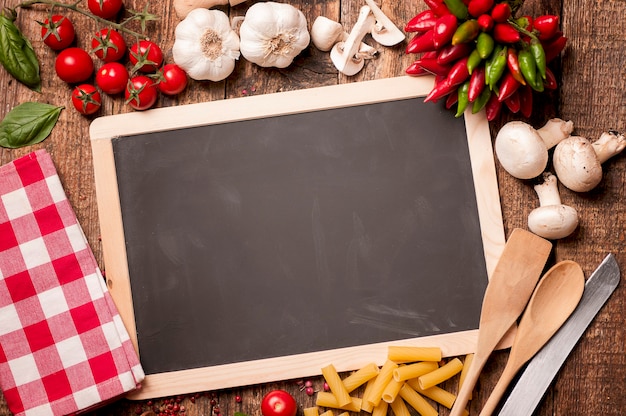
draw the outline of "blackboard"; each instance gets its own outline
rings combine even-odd
[[[324,363],[346,370],[381,358],[380,351],[390,344],[442,345],[448,356],[471,351],[489,271],[504,241],[488,130],[482,114],[456,118],[441,105],[423,103],[422,82],[408,77],[360,84],[372,98],[355,97],[352,102],[335,103],[355,91],[354,84],[216,102],[99,119],[91,126],[101,223],[115,205],[117,227],[102,224],[103,242],[124,249],[122,275],[111,275],[110,262],[121,263],[104,252],[108,281],[117,304],[123,304],[126,325],[133,334],[147,378],[143,396],[178,394],[183,387],[193,391],[291,378],[318,372]],[[171,121],[171,125],[145,132],[127,130],[130,118],[144,118],[132,124],[151,125],[144,117]],[[213,114],[219,106],[227,116],[205,121],[203,114]],[[343,361],[332,354],[353,355],[358,350],[363,356]],[[197,114],[198,121],[178,121],[180,115]],[[224,105],[240,110],[238,116],[224,112]],[[129,288],[116,297],[118,280]],[[198,386],[198,374],[205,372],[209,380]],[[102,158],[110,165],[106,174],[100,168]],[[115,196],[113,204],[104,200],[104,192]],[[303,108],[282,110],[297,101]],[[106,159],[97,145],[107,143]],[[299,356],[300,368],[292,368],[294,358]],[[98,183],[114,184],[114,192]],[[98,134],[98,126],[106,126],[107,132]],[[258,114],[241,111],[252,106]],[[212,376],[221,368],[225,376]],[[106,237],[115,229],[117,236]]]

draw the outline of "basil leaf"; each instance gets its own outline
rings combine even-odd
[[[27,102],[14,107],[0,123],[0,146],[8,148],[17,148],[35,144],[40,142],[47,138],[58,120],[61,110],[65,107],[59,107],[48,104],[33,102]]]
[[[5,16],[4,12],[0,14],[0,62],[11,75],[30,88],[36,91],[40,91],[41,87],[41,82],[39,64],[38,60],[31,44],[23,35],[14,23],[14,19]]]

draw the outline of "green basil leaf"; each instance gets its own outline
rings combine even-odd
[[[41,82],[39,64],[38,60],[32,46],[28,40],[15,25],[14,20],[0,12],[0,62],[11,75],[30,88],[36,91],[40,91],[41,87]]]
[[[0,123],[0,146],[8,148],[17,148],[35,144],[40,142],[47,138],[58,120],[61,110],[65,107],[59,107],[48,104],[33,102],[27,102],[14,107]]]

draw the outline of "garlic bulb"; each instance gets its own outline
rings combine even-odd
[[[303,13],[293,6],[285,3],[267,2],[260,2],[251,6],[246,13],[240,28],[240,46],[242,55],[248,60],[262,67],[271,67],[284,68],[290,65],[295,57],[308,46],[310,39],[306,19]]]
[[[222,11],[197,8],[191,11],[177,26],[175,32],[175,42],[172,49],[174,61],[187,72],[190,77],[197,80],[221,81],[230,75],[234,69],[236,60],[240,55],[239,48],[240,42],[236,32],[232,30],[228,16]]]

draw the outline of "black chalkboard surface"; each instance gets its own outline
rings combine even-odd
[[[496,215],[496,226],[481,224],[481,200],[486,193],[494,203],[494,177],[486,178],[488,186],[476,183],[467,118],[455,119],[442,105],[424,104],[422,96],[411,96],[288,112],[226,120],[133,134],[108,134],[122,229],[126,268],[130,287],[133,325],[141,361],[149,380],[151,375],[196,373],[205,369],[225,368],[227,374],[257,363],[262,369],[286,357],[314,357],[324,360],[323,352],[418,341],[438,345],[437,338],[475,332],[490,268],[487,250],[497,251],[502,240],[501,218]],[[219,387],[258,382],[257,375],[242,375],[231,381],[221,380]],[[312,92],[314,99],[344,92],[340,86]],[[279,93],[268,102],[292,98]],[[291,378],[291,369],[274,379]],[[496,236],[487,242],[483,235]]]

